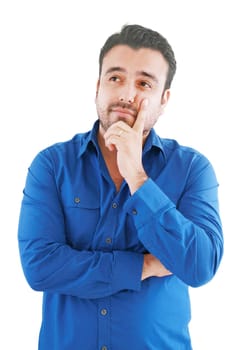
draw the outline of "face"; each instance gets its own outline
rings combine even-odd
[[[169,90],[164,90],[168,69],[168,64],[160,52],[146,48],[135,50],[125,45],[119,45],[112,48],[106,55],[103,60],[101,75],[97,83],[96,102],[97,111],[100,122],[100,131],[102,134],[114,123],[121,120],[132,127],[136,119],[141,103],[144,98],[148,99],[148,110],[147,117],[145,121],[144,131],[144,135],[148,134],[150,130],[154,125],[163,111],[167,103],[170,92]]]

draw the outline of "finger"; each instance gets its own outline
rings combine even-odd
[[[120,130],[126,131],[130,131],[131,127],[129,125],[122,121],[117,121],[108,128],[104,135],[105,136],[107,137],[112,134],[118,134]]]
[[[115,135],[113,135],[109,136],[106,140],[105,138],[105,144],[107,148],[111,151],[116,150],[114,149],[118,150],[121,143],[120,137]]]
[[[137,132],[143,133],[145,121],[147,114],[148,99],[143,99],[145,100],[142,100],[138,114],[136,120],[134,124],[133,129]]]
[[[131,128],[128,125],[121,121],[118,122],[110,126],[106,132],[105,131],[104,137],[105,141],[111,137],[113,136],[122,137],[125,133],[130,132]]]

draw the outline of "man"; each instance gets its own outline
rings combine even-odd
[[[133,349],[179,350],[192,348],[189,333],[190,309],[188,286],[198,287],[212,279],[220,263],[223,251],[223,239],[218,207],[217,182],[213,168],[205,157],[193,149],[179,145],[176,141],[159,138],[153,127],[169,101],[171,83],[176,70],[176,62],[172,48],[164,37],[156,32],[138,25],[125,25],[120,32],[109,36],[100,53],[96,100],[98,119],[90,132],[78,134],[70,141],[56,144],[44,150],[37,155],[29,168],[20,215],[18,236],[22,265],[27,281],[34,290],[43,291],[43,315],[39,341],[39,350],[122,350]]]

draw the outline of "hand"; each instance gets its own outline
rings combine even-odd
[[[162,277],[171,275],[172,273],[168,270],[165,267],[161,262],[159,262],[161,261],[151,254],[145,254],[144,257],[144,262],[143,267],[142,276],[141,280],[143,280],[150,277]]]
[[[121,176],[125,179],[129,186],[132,195],[148,178],[144,170],[142,163],[143,132],[146,116],[146,108],[149,100],[143,100],[140,106],[140,109],[138,113],[137,118],[133,126],[131,127],[126,123],[122,121],[119,121],[110,126],[104,135],[105,142],[106,148],[107,146],[111,152],[116,149],[117,153],[117,165]]]

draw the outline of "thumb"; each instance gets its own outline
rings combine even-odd
[[[145,121],[147,114],[148,99],[143,99],[145,100],[142,100],[140,105],[139,112],[138,112],[136,120],[134,124],[133,129],[137,132],[143,133]]]

